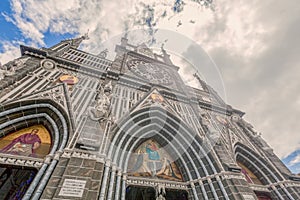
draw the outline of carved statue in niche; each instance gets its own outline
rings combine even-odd
[[[165,187],[160,185],[159,183],[156,187],[156,200],[165,200],[165,198],[166,194]]]
[[[11,76],[15,74],[15,67],[12,65],[9,66],[5,65],[4,66],[0,66],[0,80],[4,79],[6,75],[7,76]]]
[[[110,82],[105,85],[105,86],[100,88],[100,91],[95,101],[95,105],[94,106],[89,108],[89,116],[92,120],[97,121],[101,121],[106,120],[110,117],[111,111],[111,101],[110,101],[112,94],[111,95],[112,90],[112,86],[111,81]]]
[[[20,58],[7,63],[4,65],[2,66],[0,63],[0,80],[4,78],[6,76],[13,76],[15,73],[15,71],[23,67],[24,67],[24,66],[26,62],[29,58],[30,57],[25,57],[27,58]]]
[[[211,145],[216,144],[218,144],[219,145],[221,141],[220,140],[221,135],[220,130],[219,130],[212,124],[215,123],[214,120],[209,113],[203,113],[205,114],[201,114],[201,120],[202,124],[206,127],[208,131],[205,135],[205,137],[203,140],[203,147],[204,149],[209,148],[207,149],[211,148]]]

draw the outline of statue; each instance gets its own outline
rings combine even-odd
[[[166,200],[161,194],[155,199],[158,200]]]
[[[3,78],[4,80],[5,74],[6,71],[1,69],[0,69],[0,82]]]
[[[165,187],[160,185],[159,183],[156,187],[156,200],[165,200],[165,198],[166,194]]]
[[[26,62],[29,58],[30,57],[25,57],[27,58],[20,58],[7,63],[8,64],[6,64],[2,66],[1,62],[0,65],[0,80],[4,79],[7,76],[13,76],[15,73],[15,71],[23,67]]]
[[[110,80],[104,87],[104,93],[111,93],[112,91],[112,83]]]
[[[111,113],[111,101],[110,103],[112,88],[111,80],[110,82],[105,85],[105,86],[100,88],[100,92],[98,95],[98,96],[95,101],[96,101],[94,106],[89,108],[89,110],[88,110],[90,118],[95,121],[101,121],[111,119],[113,118],[109,117]]]

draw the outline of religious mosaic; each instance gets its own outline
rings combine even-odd
[[[177,166],[168,153],[154,140],[150,139],[140,145],[130,157],[129,168],[129,175],[135,176],[148,177],[154,177],[176,181],[182,181],[182,176]]]
[[[241,171],[243,175],[244,175],[247,182],[251,184],[254,184],[263,185],[261,181],[259,180],[257,176],[253,174],[253,172],[249,170],[246,166],[239,162],[237,164],[242,168]]]
[[[40,158],[44,157],[49,153],[51,144],[51,137],[48,131],[44,126],[40,125],[36,125],[28,128],[26,128],[10,134],[0,139],[0,151],[1,153],[17,155],[24,156]]]

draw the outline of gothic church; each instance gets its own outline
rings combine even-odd
[[[163,48],[160,54],[155,53],[144,44],[136,46],[131,44],[125,37],[115,49],[116,57],[111,60],[107,59],[107,51],[102,51],[98,56],[79,50],[79,45],[87,36],[77,38],[65,40],[49,48],[35,48],[21,45],[21,57],[2,65],[0,71],[0,199],[41,199],[140,200],[300,200],[300,177],[292,174],[250,124],[243,119],[244,113],[226,104],[211,87],[195,74],[202,87],[195,88],[185,85],[178,72],[179,67],[173,64],[167,52]]]

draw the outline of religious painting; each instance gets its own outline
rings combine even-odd
[[[76,85],[77,84],[79,80],[76,76],[65,74],[66,75],[61,75],[58,79],[58,80],[54,82],[54,85],[60,83],[66,83],[67,86],[69,91],[72,92],[73,90],[74,85]]]
[[[130,157],[129,166],[129,175],[135,176],[150,177],[154,177],[176,181],[182,181],[182,176],[178,168],[175,163],[166,151],[162,148],[160,146],[156,141],[150,139],[140,145]]]
[[[152,101],[155,102],[162,103],[164,100],[162,96],[156,93],[152,93],[151,96]]]
[[[78,78],[74,76],[70,75],[62,75],[59,79],[60,81],[67,84],[68,85],[74,85],[78,82]]]
[[[10,154],[22,156],[41,158],[43,158],[49,153],[51,145],[51,137],[47,129],[42,125],[35,125],[37,126],[32,126],[18,131],[10,134],[0,139],[0,153]]]
[[[244,175],[247,182],[251,184],[254,184],[263,185],[261,181],[259,180],[257,176],[252,173],[246,166],[239,162],[236,163],[243,169],[241,171],[243,175]]]

